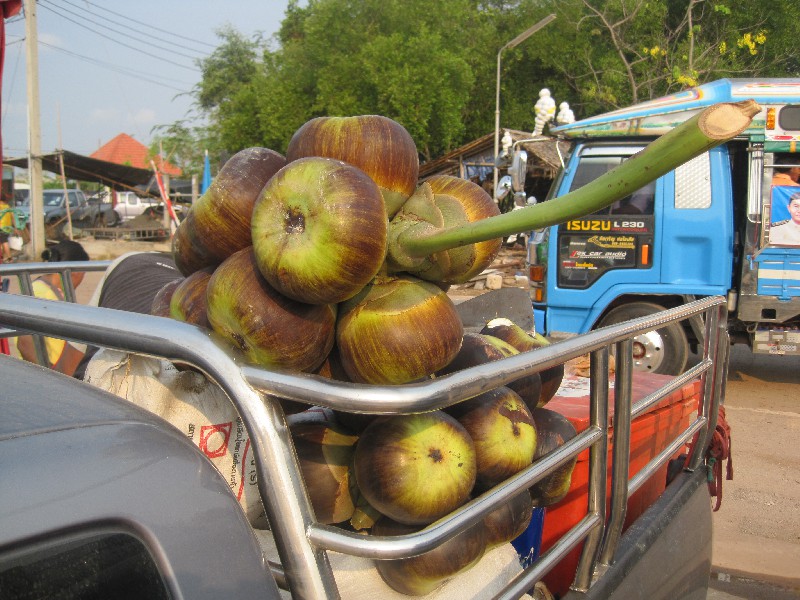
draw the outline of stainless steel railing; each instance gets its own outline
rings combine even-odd
[[[214,334],[184,323],[163,318],[0,293],[0,328],[0,336],[20,330],[192,364],[218,383],[236,407],[250,435],[260,491],[281,562],[274,570],[277,580],[284,581],[295,599],[339,598],[326,550],[376,559],[401,558],[429,550],[467,528],[500,505],[588,447],[589,453],[588,513],[535,562],[510,581],[498,598],[519,598],[576,546],[585,543],[572,588],[585,591],[612,561],[622,530],[628,497],[696,435],[689,469],[700,467],[724,387],[727,360],[726,305],[723,297],[711,297],[646,317],[607,327],[542,348],[422,383],[393,386],[372,386],[331,381],[317,376],[267,370],[245,364],[224,345],[216,343]],[[396,414],[440,409],[530,374],[588,353],[591,358],[589,427],[559,449],[420,532],[396,537],[363,536],[316,522],[300,472],[279,397],[340,410],[376,414]],[[632,355],[629,348],[634,335],[697,315],[703,315],[706,328],[702,360],[696,365],[635,404],[631,402]],[[694,379],[701,382],[701,402],[697,417],[636,475],[629,478],[628,459],[631,419]],[[611,496],[606,517],[606,478],[609,443],[608,402],[608,360],[612,347],[617,357],[614,407]],[[0,265],[0,275],[10,274],[7,269],[24,265]],[[65,270],[101,265],[63,265]],[[37,265],[27,265],[29,273],[39,272]]]

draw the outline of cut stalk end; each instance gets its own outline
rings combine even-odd
[[[723,103],[712,106],[701,113],[698,125],[708,138],[714,140],[727,140],[743,132],[749,125],[753,117],[760,112],[761,106],[752,99],[734,103]]]

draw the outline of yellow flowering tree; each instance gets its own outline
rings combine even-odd
[[[793,49],[800,34],[800,3],[789,0],[776,0],[768,6],[754,0],[548,0],[548,7],[557,13],[561,37],[571,36],[571,41],[562,43],[570,52],[554,53],[552,58],[581,100],[586,114],[618,108],[723,77],[800,76],[800,65]]]

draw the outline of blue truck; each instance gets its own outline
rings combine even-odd
[[[800,138],[800,79],[723,79],[664,97],[554,128],[551,134],[571,142],[571,150],[547,198],[559,197],[588,183],[642,149],[646,144],[708,106],[718,102],[753,99],[763,108],[743,135],[700,156],[602,211],[547,228],[530,236],[528,256],[537,331],[557,339],[678,306],[695,299],[717,295],[727,297],[729,313],[728,327],[732,343],[747,343],[756,354],[800,355],[800,241],[777,239],[778,227],[800,229],[800,213],[793,223],[789,210],[792,197],[800,189],[789,175]],[[633,347],[635,369],[675,375],[685,367],[690,352],[703,345],[703,324],[697,319],[675,324],[638,336]],[[517,195],[524,194],[524,163],[517,149],[514,165],[522,165],[523,172],[511,173]]]

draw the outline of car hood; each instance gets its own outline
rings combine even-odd
[[[43,208],[44,215],[48,215],[54,211],[63,210],[59,207],[45,206]],[[30,205],[22,205],[24,206],[15,207],[19,210],[24,214],[29,217],[30,215]]]

